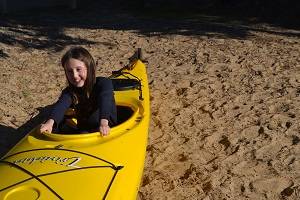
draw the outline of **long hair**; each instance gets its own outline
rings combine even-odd
[[[79,60],[84,63],[87,69],[87,77],[84,84],[83,89],[83,95],[89,98],[90,94],[92,93],[93,87],[96,81],[95,73],[96,67],[95,62],[92,56],[91,55],[85,48],[81,47],[72,47],[64,54],[61,60],[61,64],[65,69],[65,67],[67,63],[71,58]],[[79,98],[78,89],[72,85],[68,79],[69,78],[67,78],[70,90],[75,95],[73,100],[76,101],[72,103],[78,102]]]

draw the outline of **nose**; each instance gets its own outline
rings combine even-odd
[[[74,80],[75,78],[75,80],[79,78],[79,73],[75,70],[73,70],[73,75],[72,73]]]

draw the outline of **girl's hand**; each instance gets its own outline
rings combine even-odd
[[[99,130],[102,136],[107,136],[109,134],[110,130],[110,128],[108,124],[108,120],[106,119],[101,119],[100,121],[100,125]]]
[[[53,128],[54,122],[54,120],[52,119],[47,120],[44,124],[41,124],[40,131],[41,133],[46,132],[51,133]]]

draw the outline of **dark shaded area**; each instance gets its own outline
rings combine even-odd
[[[62,50],[66,45],[87,44],[94,44],[91,41],[79,38],[73,38],[64,34],[63,31],[63,27],[54,25],[50,25],[46,26],[45,24],[48,24],[51,17],[41,17],[46,19],[40,22],[34,18],[25,18],[19,19],[20,16],[14,16],[10,17],[6,16],[4,20],[0,22],[0,26],[4,32],[0,32],[0,42],[7,45],[16,46],[20,46],[24,48],[44,49],[48,49],[56,51]],[[4,57],[1,54],[0,57]],[[5,55],[5,51],[3,54]]]
[[[228,149],[228,148],[231,144],[229,140],[228,141],[228,137],[223,135],[221,140],[218,142],[224,146],[224,150]]]
[[[0,4],[0,11],[5,12],[17,12],[23,10],[25,10],[45,8],[52,6],[61,6],[72,7],[72,2],[77,0],[74,0],[30,0],[25,0],[27,1],[21,0],[0,0],[2,1]]]
[[[52,106],[45,106],[47,107],[37,109],[39,110],[39,114],[34,117],[17,129],[1,125],[0,126],[0,158],[6,154],[11,148],[34,128],[36,127],[44,121],[49,114],[51,107]]]
[[[268,23],[272,25],[281,27],[290,28],[294,28],[299,29],[300,21],[299,23],[300,11],[300,2],[297,0],[144,0],[144,5],[147,7],[161,9],[167,12],[170,10],[177,10],[179,14],[181,12],[194,14],[198,12],[203,14],[212,15],[234,20],[240,20],[248,22],[261,23]],[[139,2],[139,0],[131,0],[131,2],[135,2]],[[122,0],[120,1],[126,2],[126,0]]]
[[[72,45],[82,45],[97,44],[93,39],[76,37],[65,34],[64,29],[69,28],[94,29],[123,30],[130,30],[146,36],[158,36],[174,34],[182,35],[233,38],[242,39],[252,35],[249,31],[259,31],[273,34],[296,37],[300,36],[299,32],[295,30],[299,30],[300,6],[300,1],[292,0],[252,0],[187,0],[183,1],[177,0],[115,0],[111,1],[97,0],[79,0],[78,5],[76,10],[70,10],[66,7],[57,7],[49,9],[30,10],[26,12],[10,13],[6,15],[2,15],[0,19],[0,42],[12,46],[20,46],[24,48],[45,49],[52,51],[61,51],[65,46]],[[267,23],[271,26],[282,28],[289,28],[293,30],[276,31],[255,25],[261,23]],[[4,58],[9,56],[5,50],[1,50],[0,57]],[[108,46],[113,45],[102,43]]]
[[[134,79],[111,79],[113,84],[114,90],[115,91],[121,91],[134,89],[138,89],[140,86],[140,82],[138,80]]]
[[[243,19],[247,18],[252,20],[256,20],[262,23],[268,23],[272,25],[286,28],[299,29],[300,25],[299,21],[300,13],[299,14],[300,6],[300,2],[297,0],[238,0],[217,0],[217,9],[220,9],[225,16],[235,17],[235,18],[239,17]]]
[[[296,145],[299,144],[300,140],[300,138],[297,136],[296,135],[292,135],[292,145]]]
[[[134,112],[130,107],[124,106],[117,106],[118,123],[118,125],[124,122],[130,118],[133,114]]]
[[[292,195],[294,191],[294,189],[290,187],[286,188],[281,192],[281,194],[283,197],[287,197]]]
[[[9,56],[5,53],[4,53],[2,49],[0,49],[0,59],[2,57],[3,58],[7,58]]]

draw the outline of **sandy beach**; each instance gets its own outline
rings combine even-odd
[[[138,197],[141,200],[183,200],[268,199],[272,200],[281,199],[293,200],[300,199],[300,38],[300,29],[285,28],[262,23],[249,24],[205,16],[178,18],[158,18],[142,17],[130,12],[113,11],[103,8],[83,14],[79,11],[74,11],[69,14],[62,12],[47,12],[30,16],[5,17],[0,24],[0,76],[0,151],[2,155],[30,129],[44,120],[49,110],[66,84],[63,70],[60,64],[60,58],[66,49],[74,45],[82,45],[91,52],[98,64],[97,76],[108,76],[112,70],[118,69],[128,62],[128,59],[138,47],[142,48],[147,62],[151,96],[151,121],[144,174]]]

